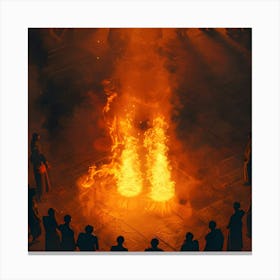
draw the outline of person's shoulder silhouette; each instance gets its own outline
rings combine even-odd
[[[193,240],[193,251],[199,251],[199,244],[198,240]]]
[[[206,243],[204,251],[221,251],[223,247],[224,237],[221,231],[221,230],[216,228],[216,222],[214,221],[210,221],[209,223],[209,227],[210,231],[205,237]]]
[[[151,241],[151,247],[150,247],[144,250],[147,251],[163,251],[162,249],[158,247],[159,241],[157,238],[153,238]]]
[[[124,241],[124,237],[122,236],[118,236],[117,239],[117,245],[111,247],[111,251],[128,251],[128,249],[123,246]]]
[[[81,251],[95,251],[99,249],[98,240],[98,239],[95,235],[91,234],[93,233],[93,226],[89,225],[88,224],[85,228],[85,232],[84,233],[80,233],[77,240],[77,246],[80,250]]]
[[[193,234],[191,232],[187,232],[185,238],[184,242],[181,247],[181,251],[195,251],[199,250],[199,245],[197,240],[193,240]]]
[[[43,216],[43,221],[44,227],[46,231],[52,231],[56,230],[57,226],[58,227],[55,217],[55,210],[53,208],[49,208],[48,211],[48,216]]]
[[[230,219],[229,223],[227,227],[229,229],[228,240],[227,250],[230,251],[241,251],[243,246],[242,229],[242,219],[245,213],[245,211],[241,209],[240,208],[240,203],[238,202],[234,202],[233,206],[234,210],[234,214],[230,217]]]
[[[64,221],[65,223],[58,226],[58,228],[61,232],[62,237],[61,244],[61,249],[65,251],[70,251],[75,250],[75,244],[74,235],[74,231],[70,228],[71,216],[69,215],[65,215],[64,217]]]

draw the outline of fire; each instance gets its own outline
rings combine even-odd
[[[173,197],[175,193],[175,183],[171,179],[171,169],[168,157],[167,137],[166,133],[168,126],[163,115],[158,115],[153,119],[151,127],[148,128],[141,134],[135,124],[135,106],[131,104],[129,111],[127,108],[123,118],[115,116],[111,122],[107,121],[108,128],[112,143],[112,148],[111,150],[112,156],[110,164],[103,164],[99,169],[94,165],[89,168],[88,175],[80,181],[80,186],[84,188],[92,187],[97,180],[114,181],[118,191],[123,197],[133,197],[139,195],[145,188],[149,190],[149,197],[155,201],[167,201]],[[107,96],[107,103],[104,108],[103,112],[108,113],[113,99],[116,97],[116,94]],[[144,182],[147,182],[147,186],[144,186]]]
[[[139,141],[138,137],[133,136],[133,127],[130,119],[127,115],[127,118],[120,120],[119,125],[122,139],[121,143],[122,149],[119,156],[119,161],[115,167],[113,167],[114,171],[114,175],[116,179],[118,192],[122,195],[128,197],[132,197],[137,195],[141,192],[142,188],[142,176],[140,170],[140,161],[138,153]],[[116,152],[115,157],[118,156]],[[117,163],[117,158],[115,158],[115,159]]]
[[[98,166],[94,165],[90,167],[88,174],[80,179],[78,183],[82,190],[106,185],[115,189],[119,195],[125,198],[136,198],[144,204],[151,202],[155,204],[158,202],[169,203],[175,195],[175,182],[172,178],[172,170],[169,155],[169,133],[173,133],[169,129],[168,122],[170,118],[170,109],[169,98],[172,94],[169,82],[169,74],[165,66],[165,61],[160,53],[164,39],[161,30],[155,29],[128,29],[121,31],[128,37],[126,51],[122,60],[118,61],[113,80],[103,81],[104,90],[107,97],[107,102],[103,109],[104,119],[111,141],[111,153],[109,163]]]
[[[168,127],[166,122],[163,116],[157,116],[153,121],[153,126],[145,132],[144,146],[147,148],[147,164],[147,174],[151,187],[150,196],[153,200],[158,201],[167,201],[174,196],[174,181],[171,180],[171,170],[169,162],[167,157],[168,151],[167,142],[166,131]]]

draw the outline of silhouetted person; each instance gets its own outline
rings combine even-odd
[[[30,149],[31,147],[31,152],[32,152],[36,149],[40,151],[41,152],[42,152],[41,147],[40,139],[40,135],[37,133],[33,133],[32,135],[31,144]]]
[[[111,249],[111,251],[128,251],[128,249],[124,247],[123,248],[124,238],[123,236],[118,236],[117,239],[117,244],[116,246],[112,246]]]
[[[61,235],[61,250],[64,251],[74,251],[76,246],[75,243],[74,235],[74,231],[70,228],[71,216],[69,215],[65,215],[64,217],[64,221],[65,223],[58,226],[59,231],[60,229]]]
[[[210,232],[205,236],[206,244],[204,251],[222,251],[223,249],[224,238],[223,234],[220,229],[217,229],[216,227],[216,223],[215,221],[211,221],[210,220],[209,225]]]
[[[252,181],[252,143],[251,134],[252,133],[248,134],[248,140],[244,154],[244,165],[243,169],[244,177],[244,184],[249,185],[251,185]]]
[[[43,222],[46,234],[45,237],[45,250],[48,251],[56,251],[60,250],[60,239],[57,230],[58,226],[57,222],[55,218],[55,212],[53,208],[49,208],[48,212],[48,216],[43,216]]]
[[[198,240],[193,240],[193,251],[199,251],[199,244]]]
[[[80,233],[77,240],[77,244],[76,244],[80,251],[95,251],[99,249],[98,240],[97,236],[93,235],[92,232],[93,232],[93,228],[91,225],[87,225],[85,228],[85,232]]]
[[[31,154],[31,158],[30,158],[33,165],[34,179],[35,177],[36,184],[37,190],[36,188],[37,200],[40,201],[44,192],[48,192],[50,188],[50,183],[47,170],[48,168],[48,163],[45,157],[38,149],[34,149]]]
[[[197,240],[193,240],[193,234],[191,232],[187,232],[185,238],[183,245],[181,247],[181,251],[199,251],[199,244]]]
[[[150,247],[144,250],[147,251],[163,251],[162,249],[158,247],[159,241],[158,239],[154,238],[151,240],[151,247]]]
[[[251,204],[248,210],[246,219],[247,229],[247,237],[251,238],[252,236],[252,211],[251,207],[252,209]]]
[[[240,203],[236,201],[233,205],[233,207],[235,212],[231,217],[229,223],[227,227],[229,229],[228,242],[227,250],[230,251],[241,251],[243,246],[242,231],[242,219],[245,213],[243,210],[240,210]]]
[[[28,222],[30,233],[32,237],[32,242],[36,240],[41,234],[41,221],[38,214],[38,210],[34,197],[36,193],[35,189],[29,187],[28,190]]]

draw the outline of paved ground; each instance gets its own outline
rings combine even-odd
[[[125,236],[126,240],[126,245],[130,250],[141,251],[148,246],[150,239],[154,236],[160,238],[162,248],[167,251],[178,250],[183,242],[185,233],[190,230],[199,242],[201,250],[205,245],[204,238],[208,231],[208,224],[210,220],[215,220],[223,232],[226,238],[228,232],[226,228],[231,214],[233,214],[232,203],[238,200],[245,211],[250,204],[251,196],[251,187],[243,184],[241,162],[230,169],[227,167],[231,164],[237,164],[236,157],[232,156],[221,161],[219,167],[213,167],[213,172],[220,173],[222,169],[228,168],[227,172],[223,172],[214,183],[206,179],[196,185],[190,193],[189,198],[187,202],[177,200],[172,207],[172,211],[165,214],[161,214],[156,211],[151,210],[139,212],[139,207],[130,205],[122,206],[111,203],[109,198],[115,197],[120,202],[125,200],[116,194],[107,194],[103,203],[104,191],[98,193],[102,195],[100,200],[95,200],[90,192],[89,195],[90,199],[94,204],[87,215],[87,208],[78,198],[78,192],[73,182],[75,182],[75,176],[67,179],[72,182],[72,186],[67,184],[55,187],[50,194],[46,195],[46,201],[39,204],[40,215],[44,215],[47,211],[48,207],[54,207],[57,212],[57,218],[58,222],[62,223],[63,217],[66,213],[70,213],[73,218],[73,224],[76,234],[81,231],[86,224],[90,223],[95,226],[96,232],[100,239],[101,250],[108,250],[113,243],[117,235],[121,234]],[[251,240],[246,235],[246,218],[245,216],[243,233],[244,247],[245,251],[251,251]],[[42,235],[38,243],[33,244],[28,248],[32,251],[43,250],[44,246],[44,236]]]

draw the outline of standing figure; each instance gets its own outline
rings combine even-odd
[[[180,251],[199,251],[199,244],[197,240],[193,240],[193,236],[194,237],[192,233],[191,232],[187,232],[185,238],[183,245],[181,247]]]
[[[204,251],[222,251],[223,249],[224,238],[223,234],[220,229],[217,229],[216,227],[216,223],[215,221],[211,221],[210,220],[209,225],[210,232],[205,236],[206,244]]]
[[[48,175],[48,167],[49,169],[48,163],[45,157],[39,150],[35,148],[32,152],[31,157],[31,161],[33,165],[33,169],[37,190],[36,189],[37,199],[39,201],[41,201],[42,196],[44,192],[48,192],[50,189],[50,183]]]
[[[31,144],[30,149],[31,147],[31,152],[33,152],[33,150],[38,149],[36,150],[42,151],[41,149],[40,138],[41,138],[39,134],[37,133],[33,133],[32,135]]]
[[[157,238],[153,238],[151,241],[151,247],[150,247],[144,250],[147,251],[163,251],[162,249],[158,247],[159,241]]]
[[[81,251],[94,251],[99,250],[99,247],[98,240],[97,236],[93,235],[93,226],[89,225],[88,224],[85,228],[85,232],[80,233],[77,240],[77,246],[80,250]]]
[[[74,231],[70,228],[71,216],[69,215],[65,215],[64,217],[64,221],[65,223],[58,226],[59,231],[61,232],[61,236],[62,238],[60,246],[62,251],[74,251],[76,246],[75,247]]]
[[[198,240],[193,240],[193,251],[199,251],[199,244]]]
[[[43,216],[43,222],[45,230],[45,250],[48,251],[56,251],[60,250],[60,239],[57,230],[58,226],[57,222],[55,218],[55,212],[53,208],[49,208],[48,212],[48,216]]]
[[[240,203],[236,201],[233,205],[233,207],[235,212],[231,217],[229,223],[227,227],[229,229],[228,240],[227,250],[230,251],[241,251],[243,246],[242,231],[242,219],[245,213],[243,210],[240,210]]]
[[[118,236],[117,239],[117,245],[111,247],[111,251],[128,251],[128,249],[123,246],[124,241],[124,237],[122,236]]]
[[[38,214],[38,210],[36,202],[34,201],[34,197],[36,193],[35,189],[29,187],[28,190],[28,224],[31,236],[32,236],[32,242],[34,242],[41,234],[41,221]]]
[[[244,164],[243,168],[244,180],[244,184],[247,185],[251,185],[252,181],[252,145],[251,132],[248,136],[248,140],[244,154]]]

